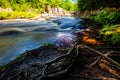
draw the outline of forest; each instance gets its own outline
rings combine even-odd
[[[12,8],[13,11],[24,11],[22,12],[26,11],[30,10],[28,9],[35,11],[33,10],[38,9],[39,12],[43,12],[46,6],[48,5],[52,7],[60,7],[64,9],[69,11],[70,10],[74,10],[74,3],[73,3],[69,0],[1,0],[0,3],[0,7],[7,8],[9,7]]]
[[[33,18],[39,14],[44,13],[42,12],[46,12],[45,11],[46,6],[51,6],[53,8],[57,8],[61,7],[62,8],[66,11],[71,11],[75,10],[75,7],[76,3],[74,3],[69,0],[0,0],[0,7],[3,8],[7,8],[13,11],[11,12],[12,11],[6,12],[2,11],[1,13],[0,11],[0,19],[7,19],[18,18],[22,16],[22,17],[27,18]]]

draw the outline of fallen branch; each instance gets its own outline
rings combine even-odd
[[[88,49],[98,54],[109,61],[110,62],[114,64],[114,66],[115,64],[117,68],[120,69],[120,64],[109,57],[98,51],[88,46],[84,45],[81,45]]]

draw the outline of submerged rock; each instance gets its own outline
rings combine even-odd
[[[8,28],[0,31],[0,35],[10,35],[17,34],[25,32],[25,30],[20,28]]]
[[[69,47],[74,46],[77,42],[78,39],[76,35],[70,34],[65,33],[67,34],[64,33],[59,33],[57,37],[57,41],[56,39],[55,44],[57,46]]]

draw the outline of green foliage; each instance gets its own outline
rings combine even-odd
[[[43,12],[44,9],[46,4],[46,0],[26,0],[26,2],[31,6],[29,7],[35,10],[37,9],[37,12]]]
[[[26,50],[24,53],[24,55],[27,55],[29,52],[29,50]]]
[[[37,8],[37,12],[43,12],[45,10],[45,6],[50,5],[48,6],[55,7],[60,7],[65,8],[63,9],[70,11],[68,10],[73,10],[74,6],[73,7],[74,4],[70,1],[72,0],[0,0],[0,7],[5,8],[11,7],[13,10],[14,11],[20,11],[25,12],[29,11],[29,9],[36,11]]]
[[[0,19],[10,19],[23,18],[33,18],[38,14],[32,13],[20,12],[0,12]]]
[[[59,7],[62,1],[63,0],[47,0],[47,5],[49,5],[53,7]]]
[[[25,56],[30,53],[27,49],[23,54],[21,54],[14,59],[13,62],[19,61],[23,60],[24,57],[22,56]]]
[[[52,42],[48,42],[50,43],[44,43],[43,46],[50,46],[55,44]]]
[[[104,9],[100,12],[96,14],[93,15],[93,14],[87,17],[88,18],[96,21],[103,24],[104,26],[103,27],[100,31],[100,33],[103,37],[103,39],[109,41],[113,44],[120,44],[120,8],[106,8]]]
[[[106,25],[100,30],[100,34],[103,35],[103,38],[108,41],[110,41],[114,44],[120,44],[120,24],[118,25]]]
[[[74,7],[78,5],[74,2],[73,4],[70,0],[63,0],[61,3],[60,8],[61,6],[64,10],[71,11],[75,10],[76,8],[77,7]]]
[[[104,9],[98,13],[96,14],[91,14],[88,16],[87,17],[87,18],[92,19],[98,22],[104,24],[102,25],[111,24],[119,24],[120,22],[119,23],[120,19],[120,8],[106,8]]]
[[[90,10],[99,9],[101,4],[102,4],[106,1],[102,0],[78,0],[78,7],[80,11],[86,10]],[[103,1],[103,2],[102,3],[102,1]]]
[[[111,40],[113,44],[118,44],[119,46],[120,42],[120,33],[118,34],[113,34]]]
[[[118,24],[120,20],[120,9],[112,8],[109,8],[105,9],[100,12],[94,17],[95,21],[97,21],[103,24],[109,24],[107,23],[112,24]]]
[[[27,3],[23,4],[22,5],[20,4],[16,4],[12,5],[12,10],[15,11],[26,12],[30,9],[30,5]]]
[[[6,8],[10,7],[10,2],[9,4],[8,0],[0,0],[0,7]]]
[[[119,8],[120,6],[120,1],[118,0],[105,0],[107,1],[103,0],[78,0],[78,6],[79,10],[83,11],[84,10],[91,10],[102,9],[106,7],[114,7]]]

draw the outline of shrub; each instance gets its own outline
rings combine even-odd
[[[6,13],[2,12],[0,12],[0,19],[5,19],[7,15]]]
[[[34,13],[22,12],[0,12],[0,19],[10,19],[23,18],[33,18],[38,14]]]
[[[94,15],[92,15],[92,14],[87,17],[87,18],[92,19],[96,21],[105,25],[106,24],[119,24],[120,22],[120,7],[119,9],[113,8],[106,8],[104,9],[100,12]]]
[[[11,7],[10,6],[10,2],[9,4],[8,0],[0,0],[0,7],[5,8]]]
[[[87,18],[91,19],[103,24],[103,28],[100,30],[99,34],[101,34],[102,35],[104,40],[112,42],[112,44],[119,44],[120,42],[120,8],[106,8],[104,9],[100,12],[96,14],[92,15],[94,14],[89,15]]]
[[[44,43],[43,46],[51,46],[55,44],[52,42],[47,42],[49,43]]]
[[[23,12],[27,12],[30,8],[30,5],[27,3],[23,3],[25,4],[15,4],[11,6],[13,7],[11,7],[13,11]]]
[[[107,40],[108,41],[112,42],[112,44],[119,44],[120,42],[120,24],[118,25],[106,25],[100,30],[100,34],[103,35],[103,39]]]

